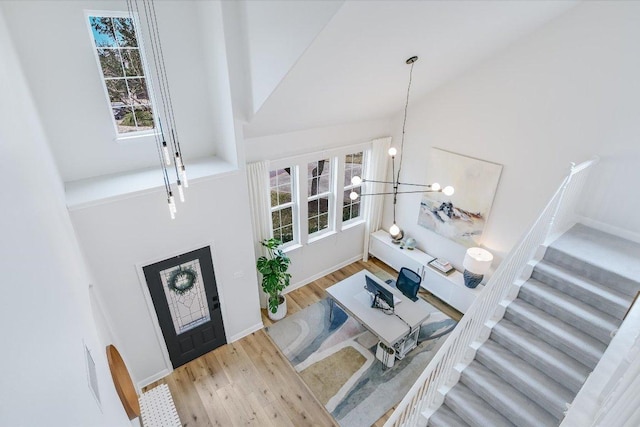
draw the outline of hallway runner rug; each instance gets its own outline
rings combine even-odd
[[[349,316],[338,306],[334,304],[333,319],[329,319],[330,301],[324,299],[266,328],[268,334],[291,363],[314,394],[325,406],[339,424],[344,427],[369,427],[395,405],[399,403],[429,363],[457,323],[431,305],[430,316],[421,327],[419,338],[420,344],[401,360],[395,360],[394,367],[385,369],[375,356],[377,338],[354,319]]]

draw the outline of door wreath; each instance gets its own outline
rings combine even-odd
[[[182,295],[189,291],[194,285],[197,277],[197,273],[193,269],[188,267],[184,268],[180,266],[175,270],[171,274],[168,280],[168,285],[169,289],[179,295]]]

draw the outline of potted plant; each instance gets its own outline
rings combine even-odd
[[[267,256],[262,256],[257,259],[257,268],[262,276],[262,280],[261,284],[264,292],[268,295],[268,315],[270,319],[276,320],[282,319],[287,313],[286,298],[281,294],[282,290],[289,285],[291,276],[287,271],[289,267],[290,260],[279,247],[282,241],[274,238],[262,240],[261,244],[268,250]]]

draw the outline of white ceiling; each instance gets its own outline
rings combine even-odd
[[[414,67],[411,97],[412,102],[454,77],[577,4],[576,1],[531,1],[347,1],[310,45],[245,128],[245,137],[253,137],[356,121],[390,117],[402,110],[410,68],[404,61],[415,54],[420,58]]]

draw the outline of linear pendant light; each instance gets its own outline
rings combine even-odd
[[[158,85],[157,92],[153,89],[153,83],[149,82],[148,87],[157,110],[154,109],[158,126],[155,130],[154,135],[159,157],[160,164],[163,177],[169,211],[171,219],[175,218],[177,210],[168,171],[171,167],[173,158],[173,168],[175,172],[178,195],[181,202],[185,201],[184,189],[188,187],[188,181],[179,140],[164,58],[164,54],[160,37],[154,0],[127,0],[127,6],[130,18],[134,22],[134,9],[139,17],[144,16],[151,48],[151,57],[153,62],[156,80]],[[140,13],[142,3],[143,14]],[[142,38],[137,42],[142,44]],[[163,116],[166,129],[163,125]]]

